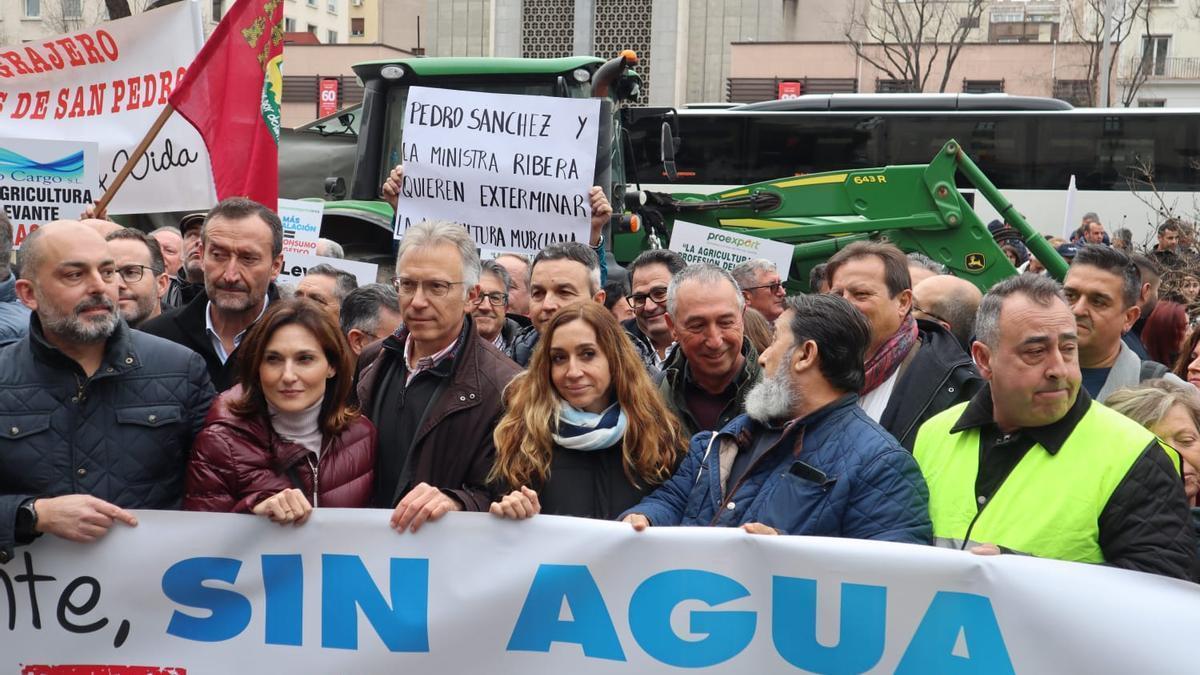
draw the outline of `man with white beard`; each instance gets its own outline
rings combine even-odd
[[[717,432],[701,432],[693,438],[689,453],[673,477],[621,517],[639,531],[648,526],[705,525],[740,527],[750,533],[830,536],[929,544],[932,534],[926,485],[912,456],[857,405],[857,393],[864,381],[863,357],[871,336],[865,317],[847,301],[834,295],[805,295],[787,299],[784,313],[776,320],[774,341],[759,358],[765,378],[750,391],[745,402],[746,412]]]

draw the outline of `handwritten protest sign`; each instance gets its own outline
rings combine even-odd
[[[97,144],[64,141],[12,139],[0,138],[0,211],[6,212],[12,224],[14,247],[19,248],[25,237],[39,226],[60,219],[76,219],[97,196]]]
[[[289,252],[284,250],[284,262],[277,281],[283,283],[296,283],[306,274],[308,269],[319,264],[327,264],[337,269],[345,271],[355,275],[359,285],[376,283],[379,265],[350,260]]]
[[[750,259],[763,258],[774,263],[782,281],[786,281],[789,273],[794,247],[788,244],[750,236],[731,231],[707,227],[683,221],[676,220],[673,227],[669,248],[679,253],[689,263],[705,262],[729,270]]]
[[[281,219],[284,232],[283,250],[285,254],[290,253],[306,255],[315,255],[317,242],[319,238],[324,207],[324,202],[303,200],[279,199],[277,211]]]
[[[394,225],[396,238],[401,238],[408,227],[425,219],[451,220],[465,225],[481,248],[532,254],[549,244],[562,241],[587,241],[590,233],[589,187],[593,184],[600,105],[598,100],[492,94],[412,87],[405,109],[402,154],[405,172]]]
[[[21,45],[0,46],[0,138],[47,138],[99,143],[98,190],[104,192],[164,107],[169,96],[200,49],[204,39],[198,3],[182,2],[71,33],[37,40]],[[208,153],[198,132],[182,117],[172,115],[109,207],[112,214],[205,209],[216,203]]]

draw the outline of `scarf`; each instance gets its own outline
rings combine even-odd
[[[564,401],[560,401],[555,427],[552,433],[553,441],[559,446],[573,450],[591,451],[605,449],[613,446],[624,436],[628,418],[616,402],[600,414],[591,413],[574,408]]]
[[[918,327],[913,316],[910,312],[905,318],[896,332],[887,339],[874,355],[869,358],[865,364],[865,381],[864,386],[860,392],[860,396],[864,396],[869,393],[888,380],[909,353],[916,342],[918,335]]]

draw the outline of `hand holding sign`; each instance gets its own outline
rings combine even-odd
[[[393,209],[396,209],[403,178],[403,164],[398,164],[389,172],[389,176],[384,183],[382,187],[382,195],[385,201],[391,205]]]
[[[132,527],[137,525],[137,519],[128,511],[90,495],[77,494],[35,500],[33,505],[37,515],[37,531],[45,533],[50,533],[67,540],[83,543],[90,543],[105,535],[115,522],[122,522]]]
[[[288,488],[261,502],[252,509],[253,514],[267,516],[271,521],[283,525],[292,524],[298,526],[304,524],[311,515],[313,508],[303,493],[295,488]]]
[[[591,212],[590,225],[591,227],[589,245],[595,247],[599,245],[604,225],[608,223],[612,214],[612,208],[601,186],[591,186],[589,196]]]
[[[513,491],[497,502],[493,502],[488,510],[492,514],[503,518],[519,520],[528,518],[540,513],[540,504],[536,491],[523,485],[519,490]]]

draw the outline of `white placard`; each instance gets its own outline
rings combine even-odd
[[[738,265],[751,259],[762,258],[773,262],[782,281],[787,281],[790,270],[794,247],[790,244],[749,236],[732,231],[708,227],[683,221],[676,220],[673,225],[669,249],[677,252],[689,263],[710,263],[727,270],[731,270]]]
[[[0,672],[50,675],[88,673],[333,673],[646,674],[691,672],[743,674],[800,673],[1193,673],[1195,618],[1200,615],[1200,585],[1121,569],[1011,555],[989,557],[925,546],[817,537],[752,535],[734,527],[653,527],[636,534],[628,524],[539,515],[517,523],[478,513],[451,513],[413,533],[398,534],[387,526],[391,511],[318,508],[304,526],[281,528],[258,516],[140,511],[136,529],[117,524],[102,541],[84,546],[45,535],[0,566]]]
[[[83,142],[0,138],[0,211],[5,211],[12,225],[15,248],[19,248],[24,239],[39,226],[59,219],[78,219],[87,207],[98,198],[97,143]]]
[[[378,265],[356,261],[330,257],[292,253],[285,250],[283,266],[277,279],[278,283],[296,283],[305,275],[308,268],[321,264],[327,264],[335,268],[354,274],[360,286],[377,282]]]
[[[199,51],[204,40],[199,5],[194,1],[172,4],[123,19],[105,22],[76,32],[0,48],[0,138],[44,138],[99,143],[98,173],[99,191],[106,190],[167,103],[167,99]],[[180,115],[172,115],[109,206],[109,214],[204,210],[217,203],[209,157],[199,133]],[[42,3],[43,10],[67,5]]]
[[[303,255],[315,255],[318,240],[320,235],[324,206],[324,201],[297,200],[279,198],[277,211],[282,222],[284,233],[283,250],[285,254],[292,253]]]
[[[481,248],[531,253],[559,241],[588,241],[590,234],[590,208],[588,193],[594,179],[600,100],[495,94],[411,87],[404,112],[402,156],[405,172],[394,225],[396,239],[411,225],[426,219],[452,220],[466,226]]]

